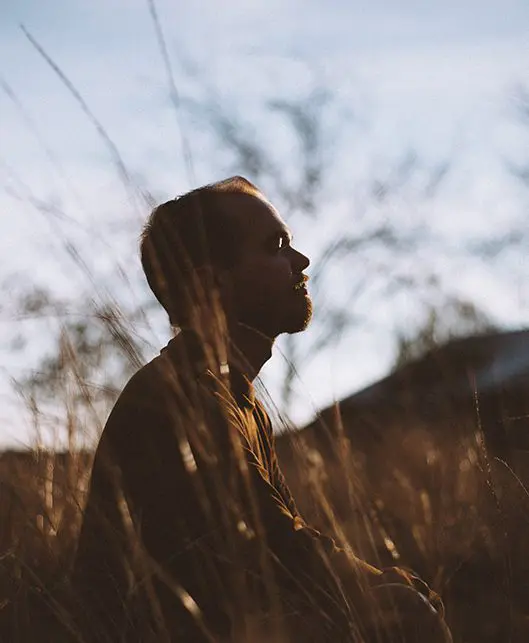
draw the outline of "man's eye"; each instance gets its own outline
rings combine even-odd
[[[276,238],[272,239],[269,244],[270,251],[276,253],[274,252],[279,252],[284,246],[284,240],[281,236]]]
[[[272,252],[279,252],[285,248],[289,245],[289,239],[284,235],[277,235],[279,236],[272,238],[269,244],[269,247]]]
[[[290,240],[287,236],[281,235],[278,240],[277,245],[278,249],[282,250],[290,244]]]

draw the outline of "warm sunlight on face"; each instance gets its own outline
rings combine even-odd
[[[294,333],[304,330],[310,321],[312,313],[312,304],[306,285],[308,278],[304,273],[310,262],[308,258],[292,246],[292,235],[278,213],[272,205],[263,199],[248,195],[233,196],[234,213],[244,230],[244,245],[241,249],[241,256],[235,267],[230,271],[232,280],[234,309],[238,320],[255,328],[273,338],[282,333]]]

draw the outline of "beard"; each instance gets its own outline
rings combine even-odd
[[[306,293],[299,294],[295,293],[294,297],[299,297],[301,301],[299,306],[299,310],[293,311],[289,318],[285,322],[285,328],[282,332],[292,334],[304,331],[308,326],[312,318],[313,312],[313,304],[310,296]]]
[[[268,337],[274,338],[281,334],[293,334],[304,331],[308,326],[313,316],[313,306],[311,298],[306,291],[291,291],[283,301],[275,299],[271,302],[266,302],[262,300],[256,300],[253,305],[240,308],[239,321],[259,331]]]

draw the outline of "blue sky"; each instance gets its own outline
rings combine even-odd
[[[200,74],[256,128],[270,128],[258,107],[267,96],[299,96],[321,82],[333,92],[344,129],[338,131],[338,159],[333,207],[339,210],[350,197],[348,190],[407,148],[415,148],[427,164],[453,157],[456,165],[444,191],[421,215],[455,240],[473,229],[498,229],[527,212],[527,194],[505,169],[505,160],[523,162],[529,134],[517,121],[514,99],[518,85],[529,85],[529,4],[524,0],[399,1],[383,0],[360,3],[345,1],[273,0],[169,2],[160,0],[157,4],[179,87],[184,94],[196,92],[196,83],[188,71],[191,64],[200,69]],[[188,188],[174,115],[168,105],[165,79],[146,2],[137,0],[47,1],[3,0],[0,6],[0,78],[14,92],[40,138],[40,143],[5,92],[0,91],[0,194],[2,278],[22,271],[45,283],[52,281],[61,292],[74,293],[82,287],[82,277],[68,264],[47,223],[24,198],[29,189],[34,198],[60,204],[74,220],[90,230],[106,231],[110,221],[128,225],[128,234],[86,254],[95,273],[118,258],[138,270],[131,246],[143,219],[117,180],[109,155],[81,110],[21,32],[22,23],[68,75],[111,135],[131,171],[141,176],[157,196],[165,199]],[[329,402],[383,374],[391,358],[392,346],[384,319],[396,313],[383,307],[376,313],[379,328],[350,348],[344,361],[331,356],[319,362],[303,384],[297,417],[308,418],[307,408]],[[523,277],[527,267],[523,259],[514,278],[508,265],[492,273],[465,271],[458,265],[447,268],[463,292],[470,292],[505,325],[527,324],[529,308]],[[190,129],[198,184],[218,178],[226,168],[201,132]],[[1,346],[4,369],[3,399],[7,399],[7,376],[22,372],[26,363]],[[394,217],[411,216],[407,200],[395,205]],[[82,245],[91,241],[73,226],[65,225]],[[14,332],[8,316],[2,318],[4,338]],[[56,168],[48,161],[47,151],[52,153]]]

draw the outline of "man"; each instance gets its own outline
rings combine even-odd
[[[439,614],[415,586],[419,582],[398,571],[383,573],[356,559],[303,522],[279,469],[269,417],[255,398],[252,382],[270,356],[275,337],[304,330],[311,319],[312,306],[306,285],[309,260],[291,246],[292,236],[277,212],[256,187],[239,176],[192,191],[153,210],[142,237],[142,262],[149,285],[179,332],[159,356],[139,371],[128,383],[110,415],[95,456],[88,501],[72,578],[81,607],[81,622],[89,640],[114,641],[344,641],[449,641],[449,635]]]

